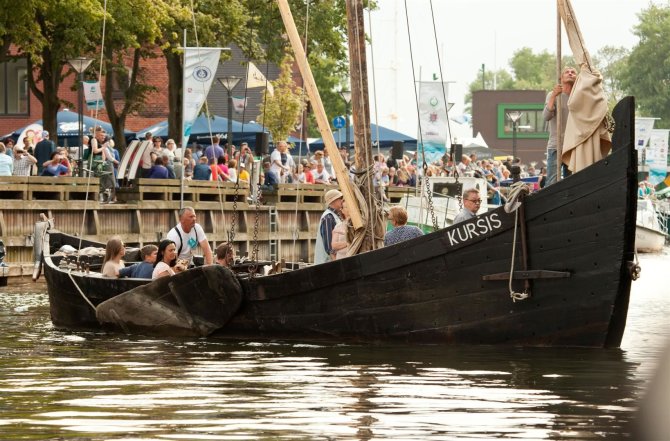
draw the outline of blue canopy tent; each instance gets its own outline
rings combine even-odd
[[[192,127],[189,139],[189,143],[196,142],[205,145],[210,145],[210,126],[212,135],[217,135],[226,138],[228,130],[228,119],[224,117],[214,115],[209,118],[204,114],[200,114],[196,119]],[[242,142],[247,142],[251,148],[255,147],[257,133],[267,132],[262,125],[248,122],[244,124],[238,121],[233,120],[232,125],[233,143],[238,145]],[[146,132],[151,132],[153,136],[158,136],[165,139],[168,135],[168,124],[166,120],[141,130],[137,132],[138,137],[144,138]]]
[[[375,145],[379,139],[379,147],[386,149],[393,147],[394,141],[404,141],[404,149],[416,150],[417,141],[416,139],[401,133],[375,124],[371,124],[371,137],[373,145]],[[346,128],[342,128],[333,133],[335,141],[338,146],[346,144],[347,134]],[[322,150],[325,146],[322,138],[309,145],[310,151]],[[353,127],[349,127],[349,135],[350,143],[353,143],[354,138],[353,133]]]
[[[78,121],[78,113],[67,110],[60,110],[57,115],[57,129],[58,145],[65,146],[78,145],[79,128]],[[107,122],[83,115],[83,135],[90,135],[94,127],[101,126],[110,136],[114,136],[112,125]],[[28,125],[12,132],[10,136],[16,141]],[[132,139],[136,136],[134,132],[126,130],[124,136],[126,140]],[[42,125],[43,121],[40,119],[31,124]]]

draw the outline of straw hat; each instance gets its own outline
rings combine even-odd
[[[325,202],[326,206],[328,206],[334,201],[340,198],[343,198],[343,194],[338,190],[336,189],[332,189],[325,193]]]

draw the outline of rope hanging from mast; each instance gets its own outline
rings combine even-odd
[[[410,58],[412,70],[413,84],[418,125],[419,140],[421,147],[421,156],[423,164],[423,178],[427,187],[427,195],[429,199],[429,205],[432,223],[434,231],[438,230],[437,220],[433,209],[431,188],[429,183],[427,174],[428,166],[425,155],[425,151],[422,133],[419,100],[413,55],[411,35],[409,17],[407,5],[407,0],[404,0],[405,11]]]

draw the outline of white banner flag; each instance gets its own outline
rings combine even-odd
[[[651,130],[650,138],[646,153],[646,163],[649,167],[649,180],[652,184],[657,185],[666,179],[667,171],[668,137],[670,133],[670,130],[659,129]]]
[[[89,111],[99,110],[104,108],[104,101],[99,82],[97,81],[83,81],[83,88],[86,104]]]
[[[240,97],[232,97],[233,107],[234,111],[238,114],[242,114],[247,106],[248,98]]]
[[[427,162],[432,162],[439,159],[446,152],[447,130],[447,104],[444,99],[443,84],[439,82],[420,82],[419,105],[420,131],[419,136],[419,142],[423,141],[423,146]]]
[[[221,48],[184,48],[183,87],[183,93],[182,146],[187,146],[192,126],[198,115],[202,106],[206,99],[216,72],[218,66]]]
[[[649,141],[654,125],[656,118],[636,117],[635,120],[635,148],[638,150],[643,150]]]
[[[247,88],[266,87],[269,94],[272,95],[274,94],[273,86],[268,80],[267,82],[265,75],[251,62],[249,62],[247,78]]]

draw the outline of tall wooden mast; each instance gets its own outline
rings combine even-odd
[[[350,77],[352,97],[352,110],[356,169],[360,172],[367,172],[360,180],[359,186],[367,209],[366,229],[360,243],[359,252],[363,252],[375,249],[382,245],[378,242],[379,236],[383,237],[383,221],[380,217],[374,195],[372,164],[372,148],[370,128],[370,117],[365,29],[363,4],[361,0],[345,0],[347,16],[347,27],[349,54]]]

